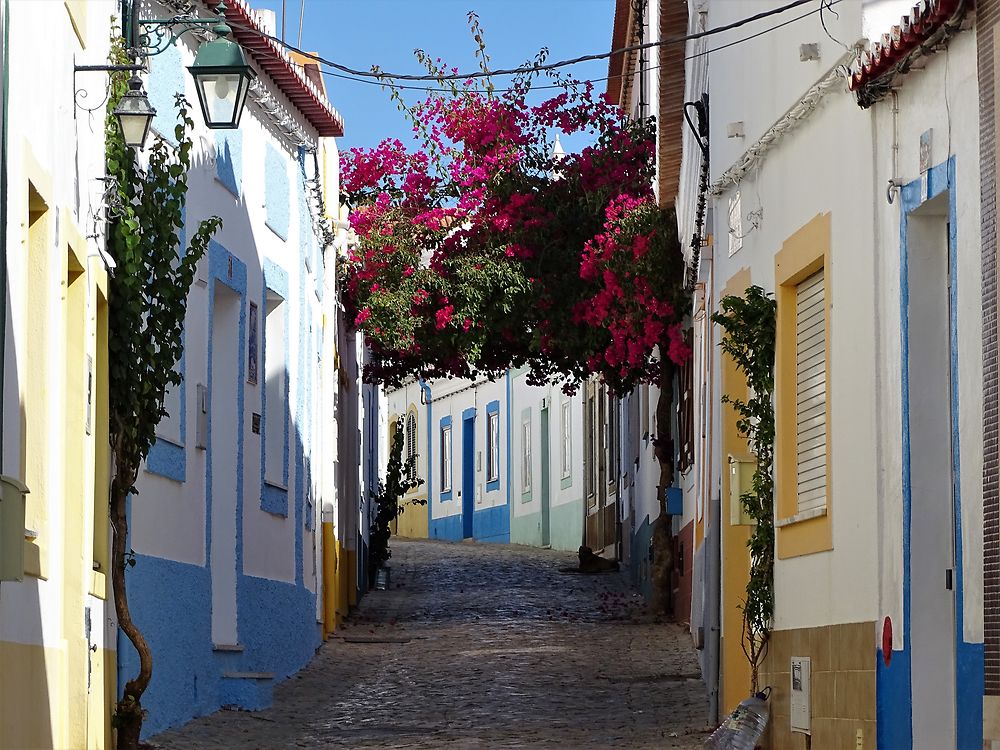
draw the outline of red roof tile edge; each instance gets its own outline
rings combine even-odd
[[[280,89],[299,110],[322,137],[338,137],[344,135],[344,125],[342,117],[330,103],[320,88],[306,77],[305,73],[292,60],[287,52],[276,42],[264,36],[265,30],[256,12],[251,9],[245,0],[228,0],[226,7],[226,18],[233,22],[233,37],[274,81]]]
[[[920,0],[913,7],[911,15],[903,16],[899,25],[893,26],[890,32],[883,34],[880,40],[874,42],[869,50],[864,51],[852,66],[848,83],[851,90],[856,91],[891,71],[894,66],[924,44],[932,35],[952,18],[961,14],[972,3],[965,0]]]

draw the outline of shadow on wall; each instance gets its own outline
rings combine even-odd
[[[206,299],[204,306],[189,305],[186,336],[208,342],[204,371],[196,352],[186,359],[186,404],[197,398],[196,384],[204,381],[208,416],[204,450],[195,447],[195,429],[188,430],[185,473],[178,481],[195,494],[204,488],[204,565],[156,557],[143,548],[142,515],[150,513],[155,497],[132,497],[133,539],[137,564],[126,574],[132,613],[153,651],[153,679],[142,703],[149,713],[143,729],[144,738],[228,705],[255,711],[270,704],[272,687],[306,665],[322,641],[321,624],[316,621],[316,593],[308,588],[318,577],[315,555],[318,544],[308,459],[317,366],[319,330],[308,325],[303,252],[293,245],[282,258],[285,288],[268,276],[270,261],[262,266],[251,214],[261,207],[248,205],[239,187],[241,135],[219,144],[217,164],[210,156],[211,146],[196,149],[189,181],[188,227],[212,212],[224,219],[191,292]],[[282,367],[267,366],[267,312],[284,306],[285,330],[273,338],[271,348],[285,353]],[[119,688],[138,671],[138,657],[129,640],[119,637]],[[280,480],[265,472],[274,455],[285,468]],[[287,574],[268,574],[268,565],[288,565]],[[267,396],[282,398],[279,409],[268,408]],[[256,346],[248,341],[256,315]],[[283,429],[269,429],[268,420],[283,422]],[[291,320],[306,321],[296,333]],[[294,355],[297,367],[286,364]],[[287,289],[290,278],[298,289]]]

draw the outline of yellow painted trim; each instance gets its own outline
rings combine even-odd
[[[22,333],[27,344],[25,354],[19,358],[18,378],[21,383],[20,477],[29,489],[25,524],[39,535],[36,539],[24,541],[24,573],[44,580],[49,578],[50,504],[55,511],[53,478],[45,460],[35,461],[33,455],[48,456],[51,424],[49,405],[52,394],[47,393],[46,371],[61,364],[50,360],[47,346],[51,346],[53,306],[58,300],[59,286],[54,274],[54,265],[60,260],[53,257],[53,226],[56,220],[52,177],[35,157],[30,142],[25,139],[21,147],[22,181],[15,189],[23,191],[24,202],[21,219],[21,242],[27,268],[25,277],[27,305],[22,311]],[[43,223],[33,232],[30,215],[37,212],[42,215],[36,220]],[[32,190],[42,205],[32,208]]]
[[[415,404],[409,403],[407,407],[406,414],[404,421],[404,437],[406,433],[406,423],[411,413],[414,417],[415,423],[414,437],[418,447],[419,445],[420,419],[418,410]],[[407,491],[404,496],[407,500],[411,500],[418,494],[421,484]],[[420,457],[419,452],[415,450],[416,464],[416,474],[418,478],[420,477],[419,464]],[[405,461],[406,457],[404,443],[404,451],[403,460]]]
[[[65,0],[64,4],[69,15],[72,27],[79,41],[82,48],[86,49],[86,33],[87,27],[86,22],[87,18],[86,5],[86,0]]]
[[[337,575],[337,546],[332,522],[321,522],[323,579],[323,616],[324,638],[333,633],[338,624],[337,617],[337,592],[338,588]]]
[[[730,525],[728,512],[723,512],[720,518],[722,557],[722,630],[720,644],[722,663],[720,688],[723,713],[729,713],[746,697],[750,689],[750,667],[742,648],[742,605],[746,597],[746,588],[749,578],[749,554],[746,546],[753,527],[742,525]],[[746,439],[738,430],[736,413],[731,404],[723,403],[720,420],[723,460],[730,454],[739,459],[752,459]],[[721,357],[721,393],[733,398],[747,399],[746,379],[738,371],[732,359],[724,354]],[[748,268],[743,268],[730,278],[722,292],[722,296],[742,296],[751,283],[751,275]],[[730,472],[725,464],[722,476],[722,497],[726,503],[729,497]]]
[[[101,599],[106,599],[107,578],[105,573],[96,570],[91,572],[90,588],[89,590],[91,595]]]
[[[824,268],[824,289],[826,310],[826,407],[827,459],[826,515],[776,527],[776,554],[781,559],[832,550],[832,463],[831,416],[832,390],[831,331],[832,303],[831,214],[819,214],[787,239],[775,257],[775,273],[777,312],[775,367],[775,471],[776,518],[778,522],[792,518],[797,511],[795,436],[796,432],[795,353],[795,335],[796,285],[804,279]]]

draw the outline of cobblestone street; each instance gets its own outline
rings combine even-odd
[[[676,625],[650,622],[620,573],[586,576],[559,571],[576,563],[576,555],[521,547],[392,540],[392,589],[369,593],[338,636],[324,645],[308,668],[276,688],[273,708],[257,713],[223,711],[153,738],[150,744],[163,749],[339,747],[348,748],[697,748],[704,737],[705,694],[687,632]]]

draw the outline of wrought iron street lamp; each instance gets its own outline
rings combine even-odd
[[[188,68],[195,81],[198,98],[206,124],[210,129],[234,129],[238,127],[249,86],[255,75],[252,69],[246,62],[242,48],[227,38],[232,29],[222,20],[212,29],[217,38],[199,48],[193,65]]]
[[[232,31],[225,18],[225,1],[221,0],[216,7],[217,18],[196,18],[182,14],[169,19],[138,19],[138,0],[133,0],[132,18],[128,34],[133,61],[157,55],[172,46],[183,33],[211,25],[216,38],[200,46],[194,62],[188,69],[195,81],[198,99],[207,127],[214,129],[233,129],[238,128],[247,93],[255,74],[247,62],[241,46],[228,38]],[[113,112],[121,127],[126,145],[142,149],[156,110],[151,106],[143,88],[138,72],[145,69],[144,65],[134,63],[130,65],[77,65],[73,71],[133,71],[128,89]]]
[[[135,73],[129,81],[129,89],[122,97],[113,113],[119,122],[125,143],[130,147],[139,149],[143,147],[156,111],[150,104],[146,95],[142,88],[142,79]]]

